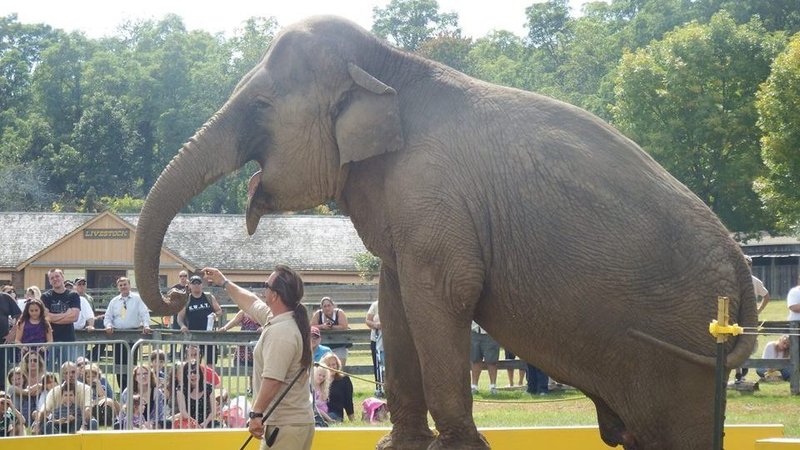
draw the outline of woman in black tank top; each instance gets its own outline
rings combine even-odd
[[[348,330],[349,326],[346,315],[341,309],[337,308],[335,304],[330,297],[323,297],[320,302],[320,309],[315,312],[311,320],[312,325],[316,324],[321,331],[330,330]],[[343,367],[345,365],[349,348],[353,344],[327,344],[331,349],[339,358]]]

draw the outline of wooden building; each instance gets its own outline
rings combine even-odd
[[[764,282],[765,286],[770,293],[770,298],[779,299],[785,298],[789,290],[798,284],[798,280],[800,261],[800,240],[794,237],[778,236],[772,236],[763,232],[758,238],[746,240],[741,243],[743,252],[751,257],[753,261],[753,274]]]
[[[180,270],[192,272],[206,266],[219,267],[231,279],[246,286],[262,285],[268,273],[278,263],[288,264],[300,272],[307,284],[344,284],[361,282],[355,263],[355,256],[366,251],[349,218],[332,216],[275,215],[262,217],[258,231],[252,236],[246,235],[244,215],[177,215],[166,234],[160,260],[160,283],[163,288],[178,283]],[[48,287],[47,270],[60,267],[68,280],[84,276],[91,290],[113,288],[115,280],[121,276],[128,276],[135,288],[136,280],[133,264],[134,245],[138,215],[105,212],[97,214],[16,212],[0,214],[0,284],[13,284],[21,294],[26,287],[36,285],[43,289]]]

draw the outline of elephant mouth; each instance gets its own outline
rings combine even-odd
[[[270,198],[269,194],[265,192],[260,182],[262,174],[261,169],[252,175],[248,183],[248,200],[246,212],[246,225],[248,234],[253,235],[257,228],[261,217],[272,209],[270,205]]]

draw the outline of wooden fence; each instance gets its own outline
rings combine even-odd
[[[208,331],[194,331],[185,334],[172,330],[154,327],[151,335],[144,335],[135,330],[115,330],[114,335],[108,336],[101,330],[92,331],[80,330],[76,332],[78,341],[90,341],[100,339],[115,339],[124,340],[132,344],[141,339],[164,341],[209,341],[220,340],[224,336],[225,343],[245,343],[252,342],[258,339],[258,334],[254,332],[229,331],[223,334],[218,332]],[[791,368],[790,389],[791,393],[795,395],[800,394],[800,322],[770,321],[763,324],[764,329],[792,330],[790,338],[790,359],[771,359],[751,358],[745,362],[744,367],[755,368]],[[360,326],[349,330],[327,330],[322,333],[322,344],[351,344],[358,348],[369,348],[370,330]],[[498,365],[499,369],[516,368],[525,368],[525,362],[518,360],[501,360]],[[356,374],[372,374],[372,366],[347,366],[346,371]]]
[[[787,359],[772,359],[750,358],[745,362],[744,367],[753,368],[766,368],[779,369],[788,368],[791,370],[790,383],[790,390],[792,394],[796,395],[800,394],[800,322],[796,321],[791,322],[785,321],[766,321],[762,325],[765,332],[772,330],[778,331],[781,334],[790,334],[790,357]],[[771,340],[779,338],[778,336],[771,335]]]

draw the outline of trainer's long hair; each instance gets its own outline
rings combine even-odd
[[[277,265],[274,270],[276,277],[272,287],[286,307],[294,312],[294,319],[302,337],[303,347],[300,364],[305,368],[309,368],[312,363],[312,358],[310,338],[310,323],[306,307],[300,303],[304,295],[304,285],[300,276],[292,269],[285,265]]]

